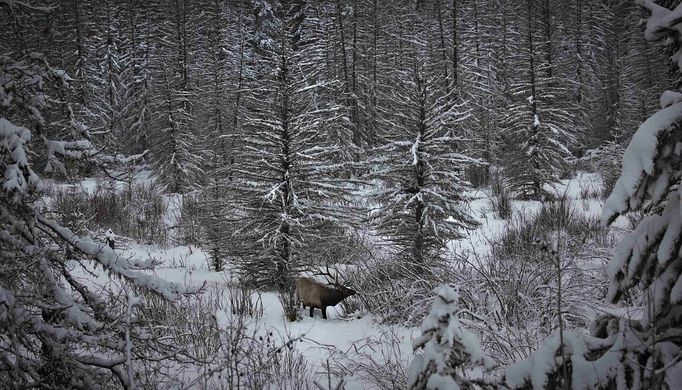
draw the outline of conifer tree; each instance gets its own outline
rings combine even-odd
[[[539,50],[539,43],[544,39],[539,37],[536,24],[539,3],[535,0],[526,0],[519,7],[520,22],[521,27],[518,38],[522,40],[521,49],[515,59],[515,65],[522,70],[511,90],[514,99],[509,109],[505,121],[508,132],[507,142],[511,157],[504,170],[509,186],[522,198],[542,199],[547,194],[543,186],[558,182],[560,169],[570,152],[567,145],[573,141],[574,137],[565,127],[570,121],[569,111],[557,104],[556,97],[561,94],[563,88],[551,74],[553,65],[546,60],[552,56]],[[540,60],[542,53],[545,61]]]
[[[604,224],[611,224],[617,217],[640,210],[647,214],[618,246],[607,268],[609,281],[608,300],[614,303],[623,300],[624,295],[637,288],[643,291],[634,304],[643,308],[641,316],[632,316],[630,310],[624,310],[624,315],[603,314],[596,319],[590,336],[580,332],[565,332],[561,340],[555,336],[546,341],[544,345],[525,360],[505,369],[504,385],[510,388],[553,387],[560,383],[571,388],[673,388],[678,387],[682,364],[679,360],[682,344],[680,338],[682,303],[682,259],[679,255],[682,242],[680,171],[680,143],[682,139],[682,94],[677,88],[663,92],[660,99],[661,109],[641,124],[632,138],[623,156],[622,172],[604,206],[601,219]],[[671,10],[658,5],[652,1],[641,1],[642,5],[651,13],[645,33],[647,40],[653,42],[671,38],[678,55],[682,42],[676,32],[680,25],[682,7],[678,6]]]
[[[201,144],[202,134],[196,120],[195,108],[196,96],[195,83],[190,72],[191,31],[189,25],[191,5],[187,0],[172,1],[169,8],[158,9],[155,18],[159,30],[156,34],[159,62],[154,66],[155,89],[153,109],[152,128],[156,141],[151,149],[152,166],[160,181],[169,191],[178,193],[187,191],[200,180],[202,169],[202,157],[196,149]]]
[[[429,72],[420,64],[421,60],[414,58],[413,69],[398,72],[397,88],[392,93],[392,116],[387,115],[385,124],[390,127],[385,136],[385,144],[377,149],[374,164],[378,168],[369,174],[383,183],[376,195],[378,207],[372,211],[378,230],[390,240],[399,253],[400,257],[412,265],[417,272],[424,272],[442,257],[444,246],[449,240],[461,238],[464,230],[470,229],[478,225],[466,210],[468,184],[463,178],[463,171],[466,166],[475,162],[467,157],[452,150],[452,144],[459,140],[451,131],[464,116],[446,93],[442,77]]]
[[[151,145],[150,139],[152,112],[152,79],[150,66],[151,44],[151,36],[154,32],[151,20],[151,10],[148,2],[136,0],[128,0],[123,6],[122,17],[125,22],[126,27],[125,31],[127,47],[125,62],[124,79],[126,95],[121,115],[123,134],[121,141],[127,152],[137,154],[150,149]]]
[[[101,291],[86,272],[80,274],[71,266],[100,268],[137,292],[156,296],[161,300],[177,299],[184,290],[144,271],[150,267],[145,262],[120,257],[107,246],[88,237],[80,237],[51,219],[38,203],[44,195],[45,184],[37,171],[43,168],[48,173],[58,170],[65,174],[65,160],[89,159],[101,154],[67,103],[57,98],[68,85],[70,78],[64,71],[51,66],[43,54],[27,50],[23,37],[14,41],[0,41],[0,99],[3,103],[0,109],[0,225],[0,324],[0,343],[2,347],[0,386],[4,388],[94,388],[112,386],[112,381],[124,388],[134,388],[141,367],[147,367],[156,358],[175,355],[177,348],[151,337],[160,328],[135,316],[132,322],[121,315],[124,306],[139,308],[143,302],[131,293],[123,304],[111,290]],[[32,7],[28,4],[1,2],[0,7],[0,28],[24,37],[26,25],[19,27],[17,15],[24,12],[43,13],[52,11],[50,7]],[[65,132],[60,123],[50,120],[53,112],[65,111],[72,128]],[[130,339],[137,343],[133,354]]]
[[[234,172],[232,205],[238,210],[228,217],[232,220],[233,242],[229,249],[243,276],[253,283],[277,286],[283,294],[293,288],[293,274],[303,266],[308,243],[315,237],[322,235],[326,224],[341,224],[349,217],[343,206],[348,189],[338,170],[343,168],[342,152],[337,141],[343,128],[337,125],[344,119],[336,117],[337,110],[322,98],[319,92],[324,86],[320,73],[311,59],[321,55],[321,51],[302,26],[316,21],[307,19],[307,7],[301,0],[279,3],[258,2],[257,6],[274,13],[260,13],[257,52],[259,56],[257,75],[245,102],[243,155],[238,156],[238,165]]]

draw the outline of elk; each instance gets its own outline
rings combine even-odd
[[[333,287],[327,286],[307,277],[300,277],[296,282],[296,292],[299,298],[302,302],[302,307],[310,306],[310,317],[313,317],[314,309],[317,308],[321,309],[323,319],[327,319],[326,310],[327,306],[334,306],[346,298],[357,293],[353,290],[336,283],[332,283]]]

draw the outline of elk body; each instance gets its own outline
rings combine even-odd
[[[327,286],[309,278],[301,277],[296,281],[296,293],[301,300],[303,307],[310,306],[310,315],[312,318],[316,307],[321,310],[323,319],[327,319],[326,310],[327,306],[334,306],[346,298],[356,294],[354,290],[338,285],[331,287]]]

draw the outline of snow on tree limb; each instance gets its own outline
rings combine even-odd
[[[602,223],[609,224],[619,215],[639,209],[641,205],[641,195],[648,191],[652,185],[667,187],[667,181],[658,184],[655,180],[663,166],[656,164],[659,159],[669,159],[674,151],[672,147],[682,134],[682,103],[676,103],[661,110],[642,123],[629,144],[623,157],[623,165],[621,177],[617,181],[611,194],[605,203],[602,214]]]
[[[134,270],[136,268],[144,268],[149,266],[146,263],[137,261],[132,262],[118,255],[108,246],[102,243],[98,243],[87,237],[78,237],[67,228],[61,226],[55,221],[39,216],[38,221],[48,227],[68,243],[76,248],[116,275],[123,277],[135,285],[150,291],[153,291],[170,300],[176,299],[183,294],[195,293],[202,288],[180,286],[172,282],[167,281],[154,275]]]

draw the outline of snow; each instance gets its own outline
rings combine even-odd
[[[273,291],[257,291],[252,298],[262,304],[263,316],[248,323],[250,330],[262,335],[271,332],[284,340],[301,338],[300,342],[295,343],[297,350],[302,353],[320,383],[326,383],[327,361],[362,362],[369,358],[380,363],[387,358],[384,350],[371,346],[384,341],[385,334],[395,335],[397,353],[403,358],[406,369],[413,356],[412,347],[422,333],[419,328],[383,324],[370,313],[344,313],[340,305],[328,309],[328,320],[323,320],[318,310],[312,319],[307,310],[299,309],[301,320],[291,323],[286,318],[277,293]],[[216,272],[209,268],[209,255],[199,247],[191,245],[163,247],[132,242],[112,251],[103,242],[85,241],[77,244],[85,250],[97,251],[103,265],[116,271],[117,264],[125,264],[137,270],[131,272],[143,282],[166,291],[170,298],[183,291],[192,291],[200,288],[220,292],[234,288],[235,276],[230,271]],[[489,242],[502,233],[508,222],[492,215],[488,190],[468,192],[472,198],[471,213],[482,223],[478,229],[470,231],[464,239],[450,243],[449,247],[453,252],[473,259],[478,255],[485,255],[489,249]],[[585,214],[597,216],[601,205],[600,199],[581,199],[581,190],[588,187],[599,192],[602,179],[596,174],[580,172],[573,180],[564,180],[547,190],[558,196],[565,195],[572,203],[580,205]],[[72,262],[67,263],[72,274],[96,287],[108,286],[115,288],[121,285],[98,265]],[[485,354],[473,333],[460,327],[455,326],[445,329],[448,338],[460,338],[474,361],[491,368],[492,362]],[[176,223],[182,199],[178,194],[166,198],[168,209],[163,222],[170,226]],[[542,206],[541,202],[514,200],[514,219],[537,212]],[[351,373],[343,377],[347,390],[373,388],[364,379]],[[428,385],[453,387],[457,385],[450,376],[432,375]],[[215,314],[219,327],[229,327],[232,314],[229,309],[219,309]],[[75,185],[87,191],[94,191],[99,181],[95,179],[87,179]],[[137,182],[147,182],[151,179],[145,171],[135,177]],[[130,311],[139,303],[134,296],[129,296]],[[163,285],[152,285],[151,280],[163,281]],[[126,183],[120,183],[115,187],[121,189]],[[444,296],[454,299],[446,290]],[[417,363],[422,357],[415,357]]]
[[[451,287],[447,285],[442,285],[433,290],[436,296],[429,313],[424,320],[421,326],[422,335],[413,342],[413,350],[422,350],[422,354],[415,356],[409,368],[408,386],[419,388],[426,377],[426,389],[459,389],[458,380],[464,380],[457,375],[456,370],[467,368],[471,365],[483,365],[487,370],[494,366],[494,361],[484,353],[476,336],[471,332],[463,327],[459,320],[459,294]]]
[[[630,210],[637,210],[640,205],[640,198],[637,194],[643,184],[647,184],[647,178],[654,175],[655,161],[663,151],[658,151],[659,140],[670,132],[675,130],[677,125],[682,119],[682,103],[676,103],[659,111],[642,123],[630,142],[624,153],[622,173],[617,181],[611,194],[605,204],[602,216],[602,222],[606,224],[616,217]],[[668,183],[659,183],[658,186],[664,185]]]
[[[29,164],[24,146],[31,138],[31,133],[28,129],[15,125],[4,117],[0,119],[0,150],[6,150],[10,151],[11,164],[8,161],[2,182],[3,189],[8,193],[16,192],[18,195],[22,196],[34,189],[38,191],[42,189],[43,184],[39,177],[33,172]]]
[[[663,92],[660,98],[660,107],[665,108],[672,105],[677,103],[682,102],[682,93],[675,91],[670,91],[668,90]]]
[[[471,213],[482,225],[476,230],[464,232],[466,238],[456,241],[451,241],[448,246],[450,253],[469,256],[472,261],[489,253],[491,244],[504,230],[509,222],[497,217],[492,208],[489,190],[477,190],[466,193],[472,200],[469,205]],[[544,189],[550,194],[558,198],[564,197],[587,216],[592,217],[597,217],[601,215],[603,204],[602,200],[597,196],[596,198],[583,199],[583,190],[597,194],[601,194],[602,180],[599,174],[578,171],[575,178],[562,180],[553,186],[548,185]],[[536,214],[542,207],[542,201],[529,201],[513,200],[513,213],[512,222],[522,217]]]
[[[651,15],[648,19],[645,34],[646,39],[651,40],[657,40],[662,35],[667,35],[667,30],[676,29],[681,32],[680,21],[682,17],[682,5],[678,5],[675,9],[671,10],[655,4],[653,0],[637,0],[639,4],[648,9],[651,13]]]
[[[261,291],[253,294],[258,294],[263,307],[263,317],[249,325],[251,329],[262,335],[271,332],[285,340],[303,337],[296,345],[316,373],[322,377],[326,372],[325,364],[332,354],[349,358],[355,355],[355,347],[365,343],[370,339],[377,339],[387,332],[395,333],[400,340],[400,353],[408,357],[411,353],[411,342],[419,329],[381,325],[371,314],[355,317],[345,317],[340,305],[327,310],[329,320],[323,320],[317,310],[314,318],[310,318],[307,310],[300,309],[302,320],[292,323],[286,320],[278,294],[272,291]],[[168,248],[161,248],[155,245],[131,244],[126,248],[114,251],[119,259],[131,262],[134,258],[138,262],[157,264],[153,271],[154,277],[185,290],[201,287],[225,291],[231,288],[234,280],[229,272],[216,272],[209,269],[207,253],[195,246],[179,246]],[[99,268],[92,266],[85,268],[80,263],[68,262],[73,274],[96,286],[110,285],[115,282]],[[219,326],[225,327],[230,325],[231,312],[226,308],[215,313]],[[364,389],[365,385],[350,377],[346,379],[346,389]],[[381,360],[380,351],[376,351],[375,360]],[[92,273],[99,276],[92,280]]]
[[[419,152],[421,141],[421,134],[418,134],[410,150],[410,152],[413,158],[412,165],[417,165],[419,161]]]

